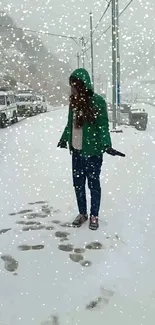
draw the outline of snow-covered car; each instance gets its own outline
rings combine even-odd
[[[120,110],[121,113],[124,114],[129,114],[129,113],[131,109],[131,105],[126,103],[121,103]]]
[[[28,93],[24,92],[26,93],[20,93],[16,94],[16,99],[18,114],[18,116],[32,116],[40,112],[37,106],[37,100],[36,96],[29,92]]]
[[[135,126],[136,129],[146,130],[148,121],[148,114],[145,110],[145,109],[142,108],[137,106],[134,106],[130,108],[129,117],[129,123],[131,126]]]
[[[18,122],[17,106],[16,104],[14,92],[10,90],[7,90],[7,88],[3,87],[1,88],[0,89],[0,127],[2,128],[6,127],[7,123],[12,122],[10,123],[14,123]]]
[[[36,96],[37,106],[38,110],[40,113],[47,112],[47,102],[45,98],[45,96],[39,95]]]

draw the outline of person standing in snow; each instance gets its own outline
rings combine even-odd
[[[70,76],[69,81],[71,88],[71,92],[69,109],[68,120],[67,124],[59,142],[58,147],[63,148],[67,148],[67,143],[69,144],[69,148],[72,155],[72,170],[73,180],[79,213],[72,224],[76,227],[80,227],[84,222],[88,220],[87,208],[86,191],[85,187],[87,178],[91,196],[91,205],[89,223],[89,228],[96,231],[99,226],[99,213],[101,197],[100,175],[103,159],[103,153],[106,152],[112,155],[117,155],[116,150],[112,149],[111,137],[110,137],[108,116],[106,103],[104,99],[93,91],[89,74],[85,69],[81,68],[75,70]]]

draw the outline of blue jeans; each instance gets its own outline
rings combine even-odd
[[[91,198],[91,206],[90,215],[94,216],[98,216],[99,212],[101,197],[100,176],[101,168],[103,160],[103,156],[102,154],[98,156],[90,156],[86,157],[81,155],[81,152],[77,150],[73,150],[72,159],[72,167],[73,183],[75,190],[77,201],[79,212],[81,214],[87,214],[87,208],[86,191],[85,187],[86,183],[86,178],[88,182],[88,186],[90,190]]]

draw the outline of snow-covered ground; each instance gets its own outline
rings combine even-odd
[[[155,265],[154,251],[155,241],[155,202],[154,198],[155,188],[155,165],[154,161],[155,143],[155,109],[148,105],[149,119],[148,129],[144,132],[137,131],[133,128],[123,126],[123,133],[112,133],[113,147],[126,153],[126,158],[121,158],[104,155],[104,162],[102,170],[102,203],[100,217],[100,229],[95,232],[89,231],[87,223],[81,229],[74,229],[63,223],[71,222],[77,213],[71,175],[71,157],[67,149],[58,150],[56,146],[66,121],[67,112],[64,108],[23,120],[17,124],[0,131],[0,196],[1,200],[0,221],[0,325],[95,325],[111,325],[115,324],[124,325],[153,325],[155,316],[155,283],[154,279]],[[92,249],[96,240],[98,249]]]

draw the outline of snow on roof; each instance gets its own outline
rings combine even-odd
[[[2,91],[0,91],[0,96],[6,96],[8,94],[6,92]]]
[[[14,95],[14,92],[10,90],[6,91],[0,90],[0,96],[4,95],[5,96],[10,95]]]
[[[29,97],[27,96],[32,97],[33,94],[32,93],[28,93],[24,92],[26,93],[18,93],[17,92],[16,97],[22,97],[20,96],[25,97]]]

